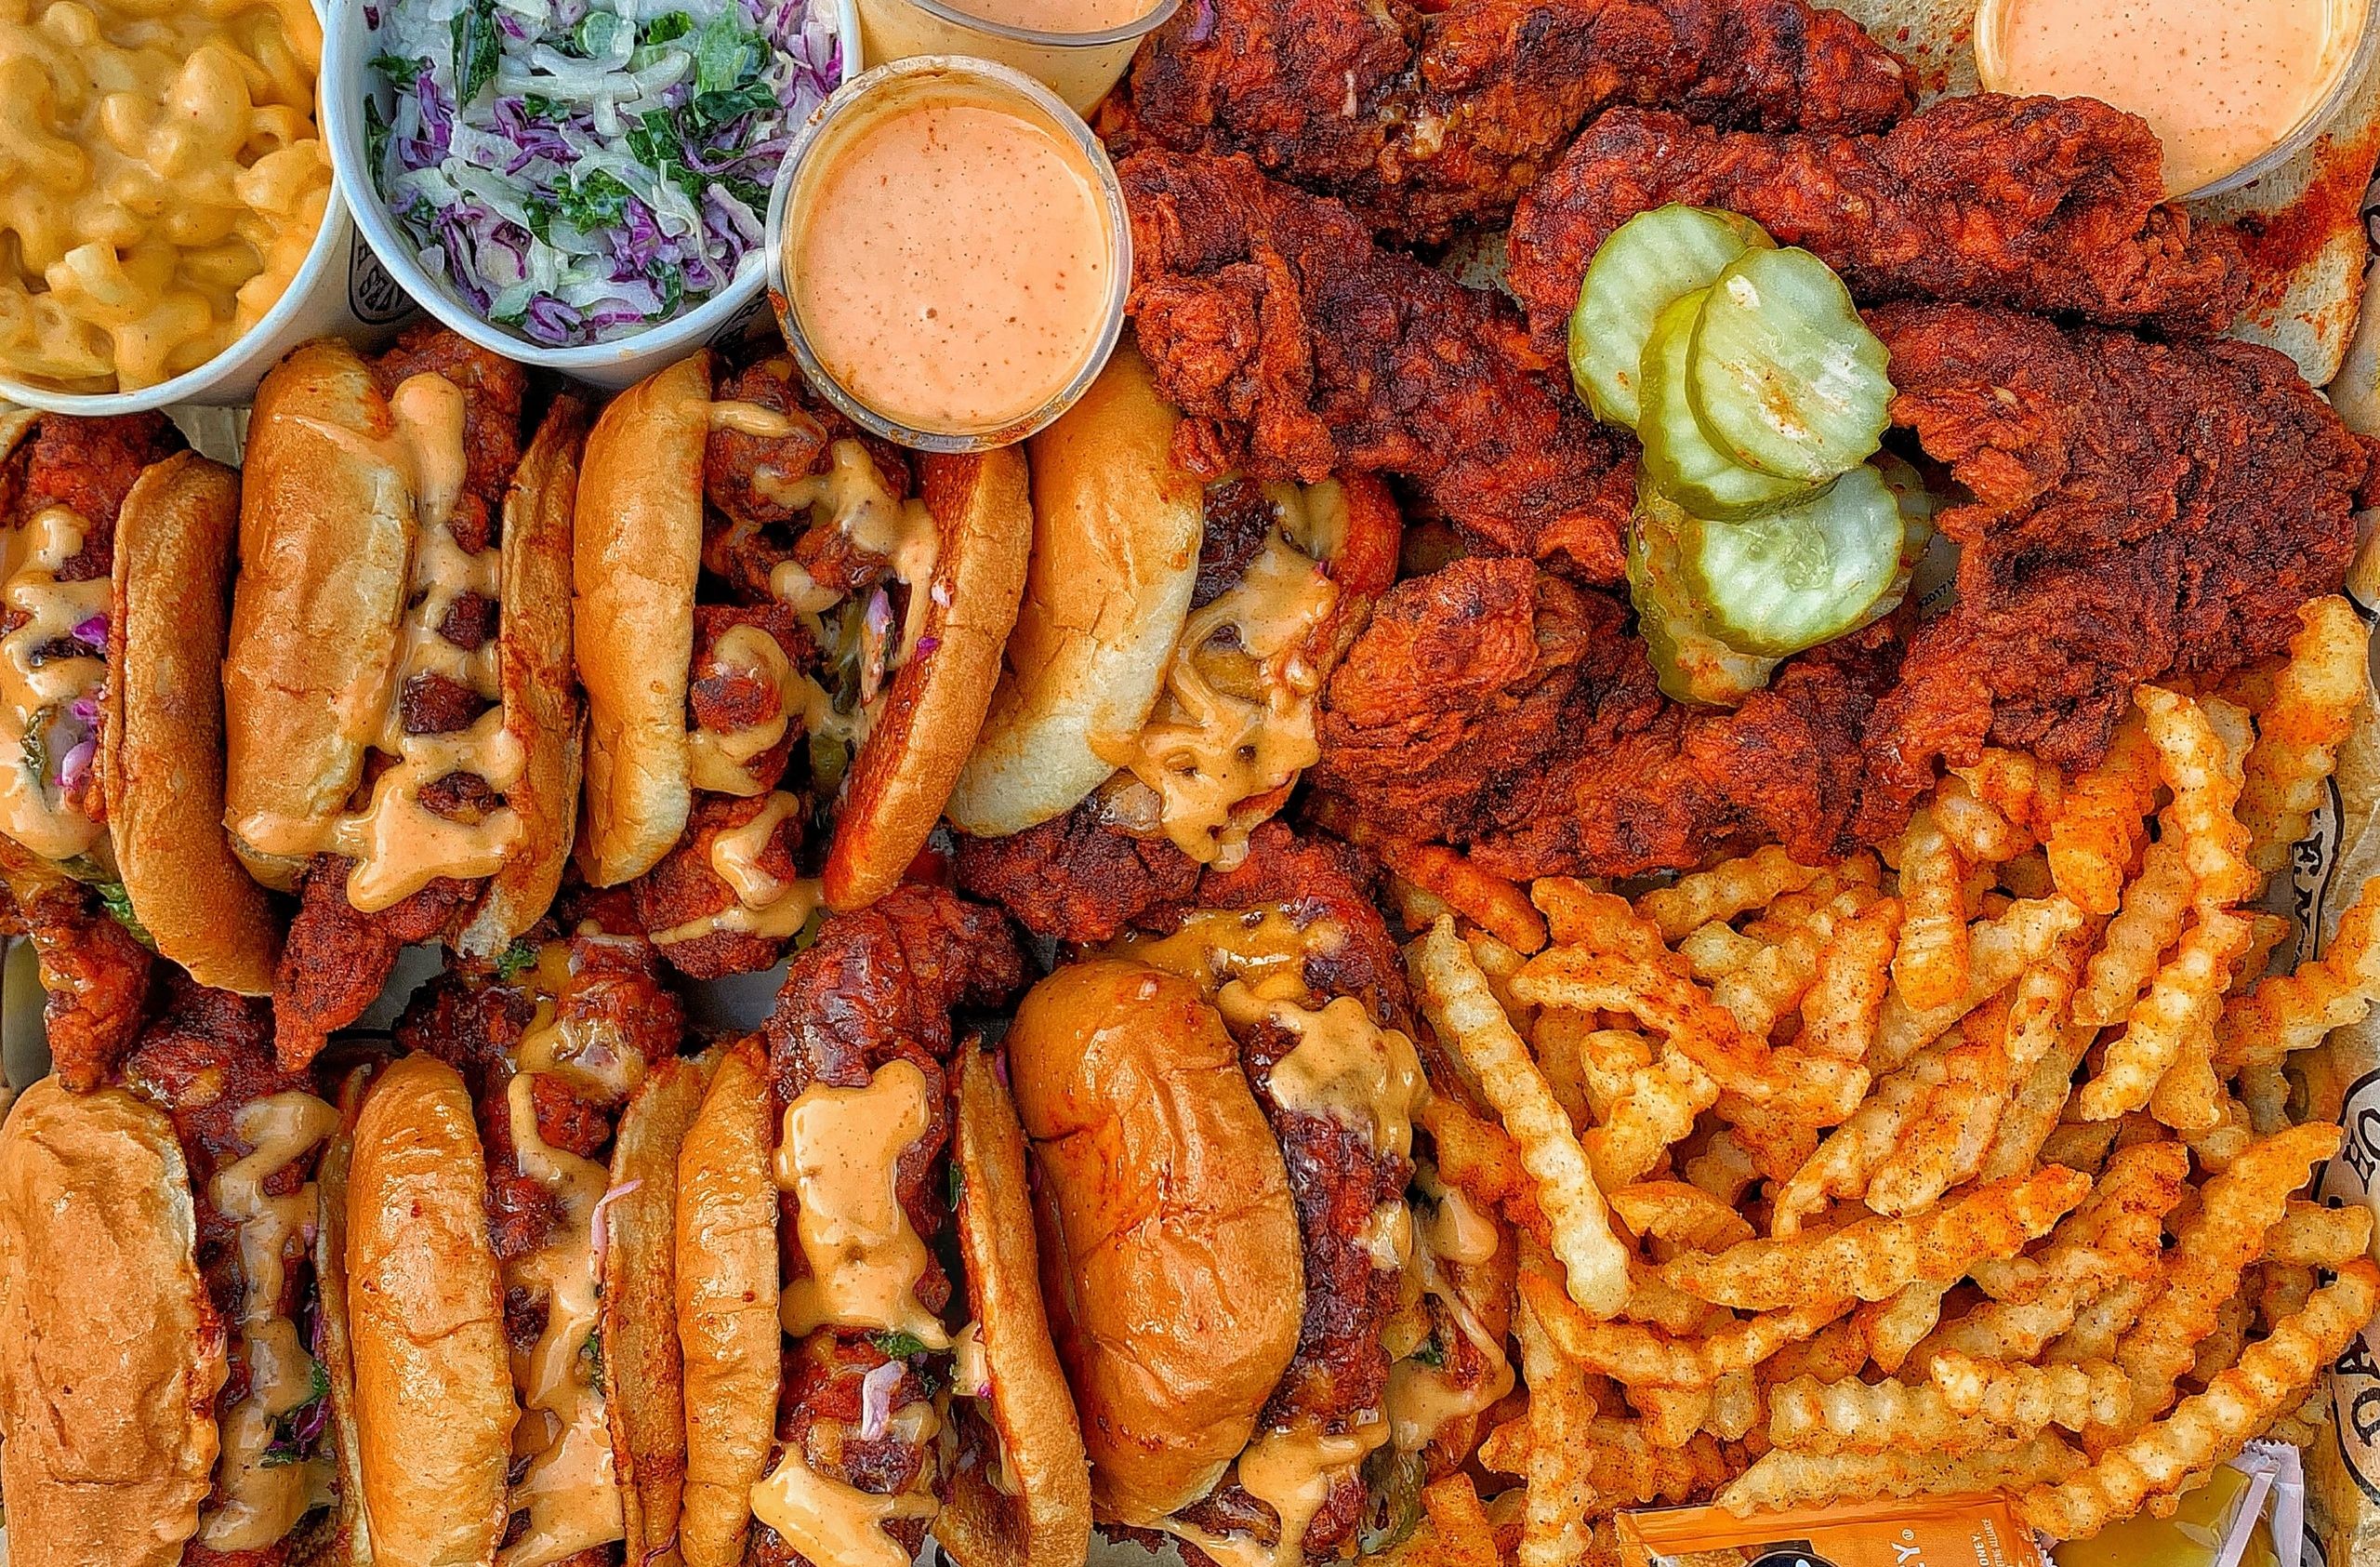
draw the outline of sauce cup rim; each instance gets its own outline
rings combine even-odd
[[[1139,40],[1171,20],[1184,0],[1158,0],[1154,7],[1132,21],[1095,31],[1078,33],[1034,29],[970,13],[943,0],[901,0],[953,26],[1032,46],[1053,49],[1093,48]]]

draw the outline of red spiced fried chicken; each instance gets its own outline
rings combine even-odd
[[[1516,211],[1510,245],[1510,285],[1526,308],[1537,343],[1559,352],[1586,268],[1604,240],[1633,216],[1673,203],[1722,207],[1755,219],[1778,242],[1808,248],[1840,273],[1855,297],[1869,303],[1908,297],[1955,299],[2202,334],[2221,330],[2242,305],[2247,281],[2237,244],[2226,231],[2195,231],[2180,207],[2162,202],[2162,151],[2143,121],[2092,100],[1987,96],[1945,100],[1879,136],[1726,134],[1671,113],[1617,110],[1591,125]]]
[[[1795,0],[1462,0],[1443,7],[1397,0],[1190,0],[1138,58],[1124,132],[1181,152],[1247,153],[1267,174],[1342,199],[1366,223],[1408,241],[1441,242],[1455,225],[1497,220],[1549,168],[1581,125],[1611,103],[1658,103],[1713,123],[1765,129],[1879,130],[1910,108],[1904,68],[1845,16]]]
[[[1132,221],[1135,279],[1130,307],[1160,391],[1188,416],[1176,437],[1176,459],[1206,477],[1239,469],[1254,478],[1314,481],[1346,471],[1385,471],[1407,476],[1419,495],[1481,549],[1548,559],[1595,580],[1618,580],[1633,475],[1625,439],[1597,425],[1569,390],[1559,359],[1532,352],[1518,316],[1500,296],[1465,287],[1409,257],[1380,248],[1345,207],[1268,180],[1249,160],[1153,151],[1129,157],[1119,168]]]

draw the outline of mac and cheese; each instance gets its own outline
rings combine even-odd
[[[204,364],[257,322],[284,294],[319,231],[333,176],[314,119],[322,31],[307,0],[0,0],[0,373],[78,392],[131,390],[155,384]]]

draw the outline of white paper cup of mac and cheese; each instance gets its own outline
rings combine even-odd
[[[764,314],[766,193],[809,112],[859,68],[860,33],[854,0],[598,0],[549,10],[553,33],[538,34],[510,12],[471,42],[479,0],[338,0],[326,25],[320,119],[358,231],[401,286],[440,322],[487,351],[614,390],[630,385],[700,347],[741,335]]]

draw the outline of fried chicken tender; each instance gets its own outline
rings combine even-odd
[[[2339,590],[2354,547],[2354,496],[2367,471],[2366,451],[2283,355],[2245,343],[2154,344],[2120,331],[2061,328],[2035,317],[1964,306],[1906,303],[1873,312],[1870,320],[1891,352],[1892,414],[1974,498],[1940,511],[1936,523],[1963,548],[1954,604],[1917,631],[1896,689],[1877,706],[1866,750],[1873,770],[1858,825],[1863,837],[1896,830],[1914,795],[1933,782],[1937,759],[1970,764],[1985,743],[2033,751],[2071,773],[2102,757],[2137,684],[2174,674],[2219,675],[2284,648],[2305,601]]]
[[[1942,100],[1878,136],[1726,134],[1673,113],[1616,110],[1593,123],[1519,206],[1511,232],[1509,280],[1541,350],[1559,352],[1585,270],[1600,245],[1629,218],[1673,202],[1727,208],[1758,220],[1779,244],[1805,246],[1839,272],[1860,301],[1946,298],[2204,335],[2221,330],[2243,305],[2248,281],[2237,242],[2226,231],[2195,231],[2179,206],[2162,202],[2161,145],[2144,121],[2093,100],[1980,96]]]
[[[1161,392],[1189,416],[1175,435],[1175,458],[1195,472],[1314,482],[1348,471],[1398,472],[1472,542],[1493,552],[1543,558],[1593,580],[1618,581],[1623,571],[1621,535],[1633,493],[1626,438],[1598,426],[1564,382],[1560,358],[1532,352],[1518,316],[1500,296],[1468,288],[1409,257],[1379,248],[1345,207],[1268,180],[1250,160],[1148,151],[1126,159],[1119,170],[1131,215],[1135,275],[1130,308]]]
[[[1763,129],[1878,130],[1908,111],[1911,96],[1904,66],[1847,17],[1795,0],[1468,0],[1445,9],[1362,0],[1191,0],[1138,57],[1128,109],[1107,127],[1116,140],[1144,140],[1183,152],[1247,153],[1270,175],[1339,197],[1368,225],[1411,242],[1439,243],[1455,225],[1498,219],[1550,167],[1580,125],[1612,103],[1660,104],[1712,123]]]
[[[1893,631],[1889,623],[1787,664],[1774,684],[1734,712],[1695,712],[1662,697],[1642,644],[1629,631],[1627,605],[1514,561],[1472,558],[1394,588],[1327,689],[1315,786],[1412,835],[1465,845],[1481,867],[1515,879],[1559,873],[1621,875],[1694,865],[1726,844],[1778,841],[1797,858],[1815,859],[1839,852],[1858,807],[1862,767],[1859,737],[1892,669]]]

